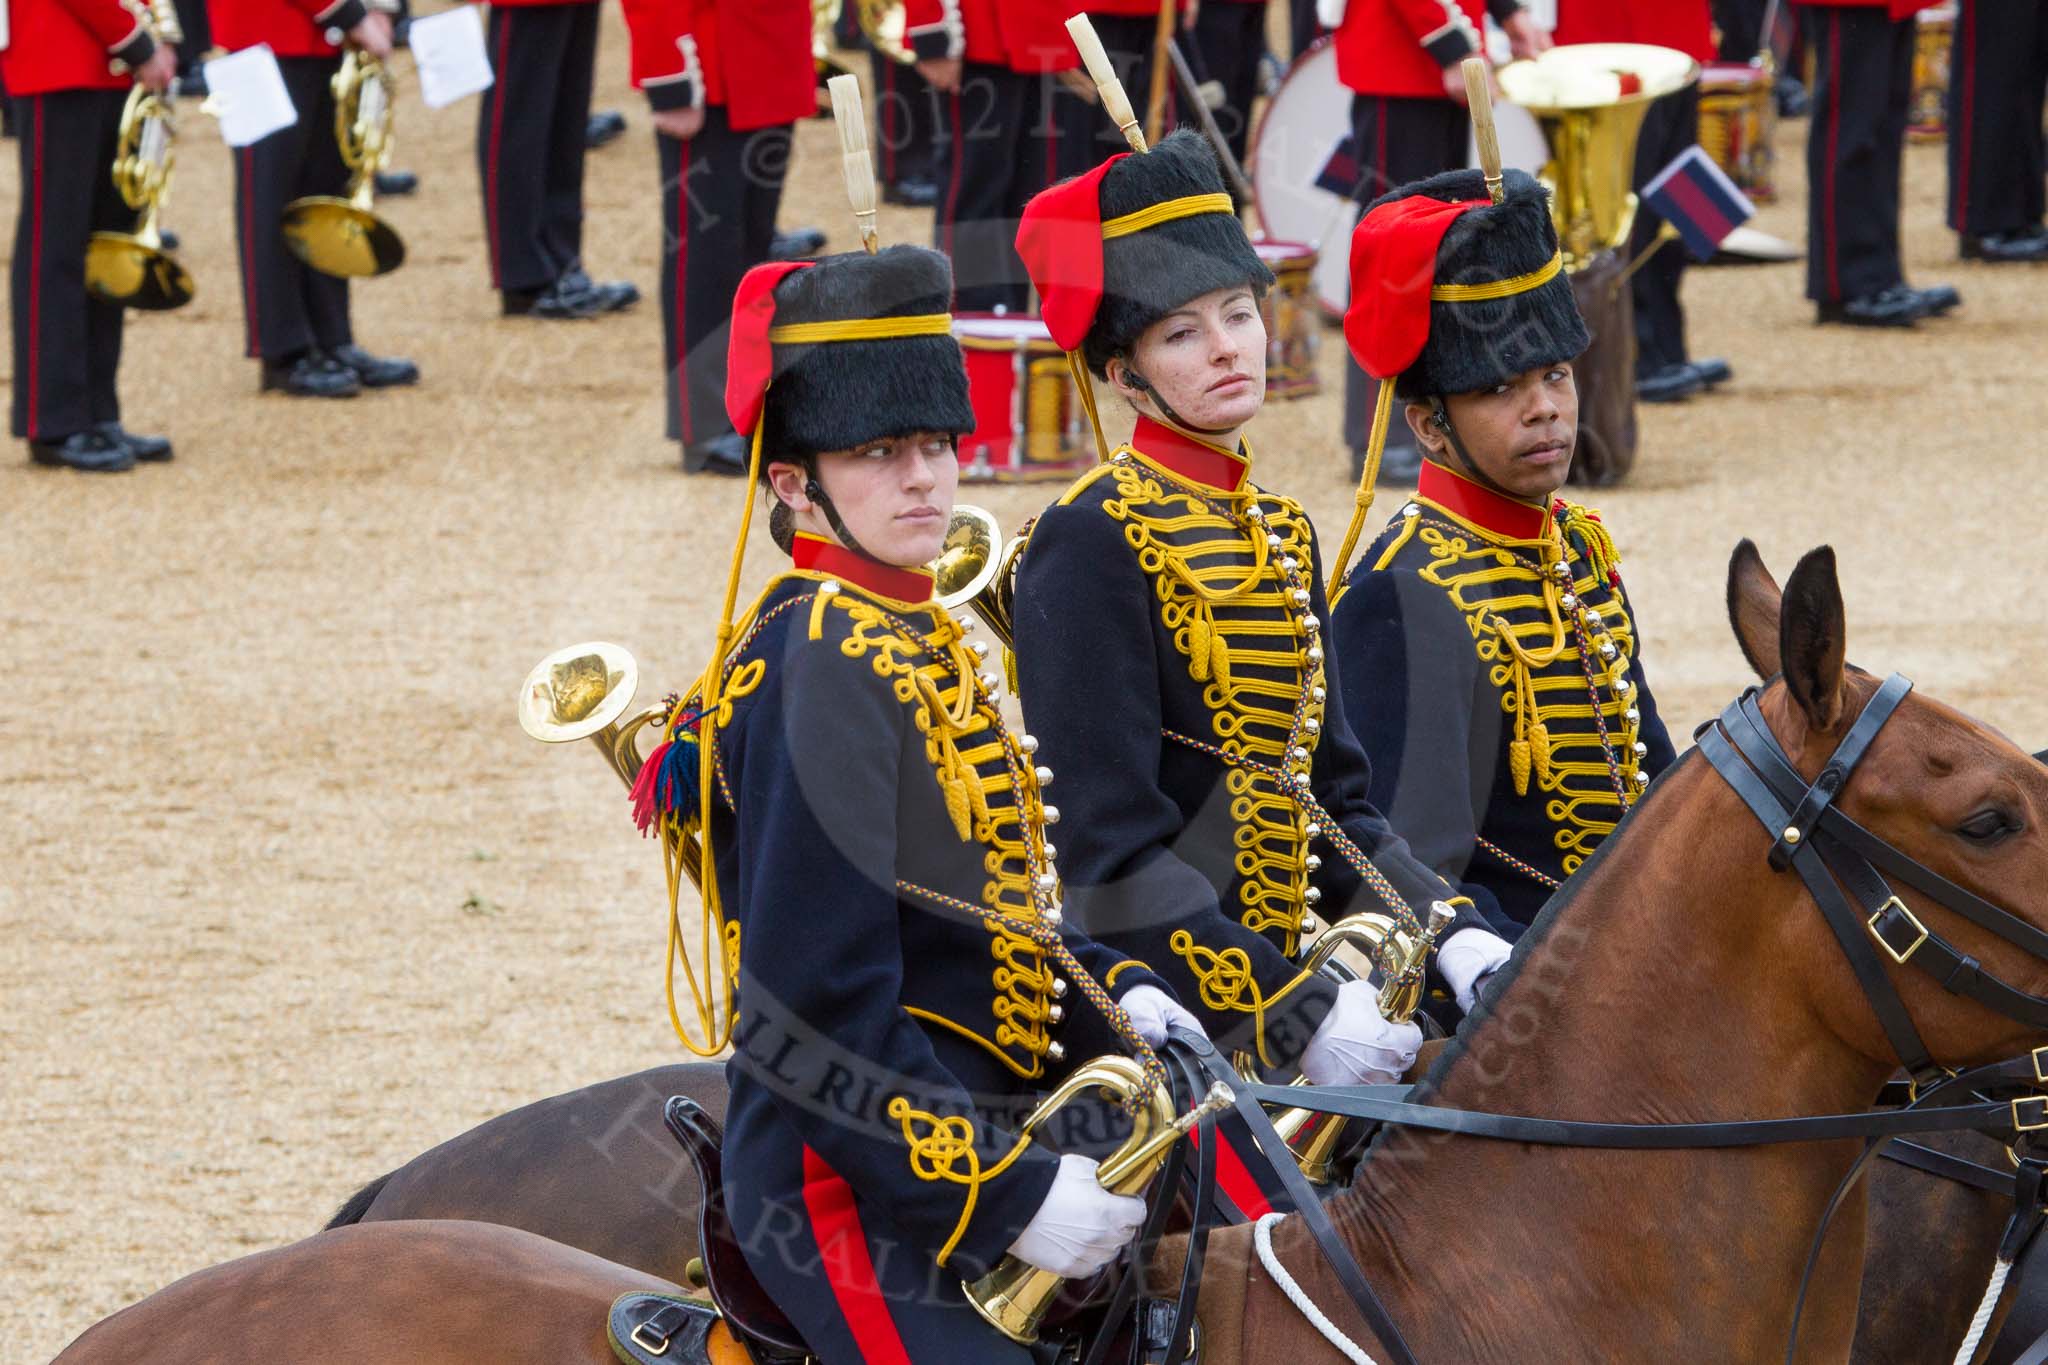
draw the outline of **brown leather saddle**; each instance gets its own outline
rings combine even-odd
[[[699,1103],[685,1096],[673,1096],[664,1105],[664,1122],[693,1164],[703,1194],[700,1201],[699,1245],[708,1291],[731,1332],[762,1365],[795,1365],[812,1357],[801,1336],[761,1286],[745,1260],[731,1223],[722,1190],[722,1129]]]

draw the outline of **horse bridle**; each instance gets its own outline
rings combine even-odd
[[[1830,1218],[1884,1139],[1905,1133],[1976,1131],[2015,1140],[2048,1129],[2048,1096],[2033,1090],[2048,1083],[2048,1048],[1960,1073],[1934,1062],[1878,955],[1922,971],[1945,989],[2031,1027],[2048,1030],[2048,1000],[2003,982],[1929,928],[1892,889],[1893,880],[2037,958],[2048,962],[2048,934],[1900,852],[1844,813],[1835,803],[1876,737],[1912,689],[1911,681],[1895,673],[1880,685],[1812,783],[1801,776],[1761,714],[1759,687],[1752,686],[1694,735],[1701,753],[1774,838],[1767,857],[1774,871],[1795,870],[1836,936],[1875,1015],[1908,1075],[1901,1108],[1779,1119],[1679,1124],[1596,1123],[1471,1111],[1413,1102],[1406,1086],[1286,1087],[1247,1084],[1231,1073],[1204,1038],[1176,1032],[1176,1041],[1237,1093],[1237,1108],[1356,1307],[1398,1365],[1413,1365],[1415,1357],[1264,1116],[1263,1104],[1291,1105],[1352,1118],[1515,1142],[1617,1149],[1713,1148],[1853,1138],[1869,1143],[1831,1200],[1816,1233],[1786,1352],[1796,1349],[1799,1316]],[[2042,1223],[2044,1162],[2017,1156],[2016,1205],[1999,1254],[2015,1257]],[[1993,1091],[2028,1090],[2010,1099],[1986,1099]],[[1975,1102],[1938,1103],[1959,1091]]]
[[[1881,684],[1812,784],[1801,778],[1761,715],[1759,688],[1750,688],[1695,737],[1702,753],[1774,837],[1768,857],[1774,870],[1796,870],[1839,941],[1899,1060],[1918,1085],[1950,1073],[1931,1058],[1878,955],[1923,972],[1946,990],[2031,1027],[2048,1030],[2048,998],[2025,993],[1985,971],[1980,963],[1929,929],[1893,891],[1888,878],[1920,892],[1934,903],[2039,959],[2048,960],[2048,934],[1905,855],[1847,816],[1835,802],[1874,739],[1911,690],[1911,681],[1895,673]],[[2048,1099],[2038,1099],[2026,1114],[2014,1104],[2013,1127],[2020,1132],[2048,1128]]]

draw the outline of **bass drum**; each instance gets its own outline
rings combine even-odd
[[[1312,295],[1325,317],[1340,319],[1348,301],[1348,240],[1361,208],[1351,196],[1358,172],[1351,148],[1352,93],[1339,81],[1333,41],[1325,36],[1296,61],[1269,102],[1254,139],[1247,163],[1261,225],[1268,240],[1298,243],[1319,255],[1311,277]]]
[[[1363,207],[1354,196],[1360,172],[1352,137],[1353,93],[1339,81],[1333,41],[1325,36],[1297,60],[1270,101],[1251,146],[1247,167],[1263,232],[1270,240],[1297,243],[1318,254],[1311,279],[1315,301],[1328,319],[1340,320],[1348,304],[1349,237]],[[1505,166],[1539,173],[1549,155],[1535,119],[1522,109],[1498,101],[1495,108]],[[1476,149],[1467,164],[1478,165]]]

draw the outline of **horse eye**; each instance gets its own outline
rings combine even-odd
[[[1994,844],[2019,831],[2021,826],[2017,820],[2002,810],[1992,809],[1980,812],[1964,822],[1958,828],[1957,833],[1972,842],[1984,845]]]

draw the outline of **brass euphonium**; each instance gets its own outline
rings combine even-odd
[[[1097,1167],[1097,1180],[1110,1192],[1132,1196],[1141,1192],[1164,1162],[1172,1146],[1202,1120],[1235,1102],[1232,1092],[1218,1082],[1199,1105],[1176,1120],[1172,1098],[1152,1085],[1137,1062],[1122,1056],[1104,1056],[1080,1066],[1058,1087],[1046,1095],[1025,1120],[1020,1136],[1028,1136],[1066,1105],[1092,1089],[1126,1105],[1142,1096],[1130,1136]],[[1043,1318],[1063,1290],[1064,1278],[1009,1255],[983,1278],[962,1285],[970,1305],[991,1325],[1017,1344],[1036,1343]]]
[[[288,203],[283,218],[283,231],[289,249],[310,267],[336,277],[368,277],[388,273],[403,263],[406,249],[395,230],[372,210],[375,175],[388,165],[392,148],[393,78],[380,60],[360,50],[350,49],[331,82],[336,104],[335,132],[342,160],[352,173],[348,197],[306,196]]]
[[[854,74],[833,52],[836,42],[835,29],[843,13],[844,0],[810,0],[813,21],[812,48],[817,81],[821,94],[821,114],[829,112],[822,102],[822,92],[827,82],[837,76]]]
[[[1320,936],[1303,965],[1306,972],[1323,972],[1341,947],[1351,947],[1382,967],[1384,978],[1378,1002],[1383,1017],[1395,1022],[1410,1020],[1424,999],[1422,966],[1437,936],[1455,917],[1456,911],[1444,901],[1433,902],[1418,935],[1403,931],[1392,917],[1379,912],[1366,912],[1335,922]],[[1346,1124],[1343,1118],[1303,1108],[1291,1108],[1273,1115],[1273,1128],[1294,1154],[1306,1178],[1313,1184],[1327,1184],[1335,1177],[1335,1159]],[[1294,1085],[1307,1085],[1306,1079],[1296,1078]]]
[[[1567,270],[1576,272],[1604,252],[1618,248],[1629,239],[1638,203],[1631,188],[1637,140],[1651,101],[1689,86],[1698,78],[1699,65],[1681,51],[1643,44],[1587,44],[1556,47],[1531,60],[1511,63],[1497,73],[1505,97],[1533,115],[1541,127],[1551,158],[1541,174],[1552,190],[1552,209]]]
[[[137,82],[130,91],[121,116],[111,177],[124,202],[140,215],[132,232],[99,231],[92,234],[87,251],[85,275],[88,292],[108,303],[145,310],[170,310],[189,302],[196,292],[192,276],[163,246],[159,217],[167,201],[174,163],[173,144],[176,130],[172,95],[153,93]],[[141,15],[161,45],[173,45],[184,38],[173,0],[155,0]]]

